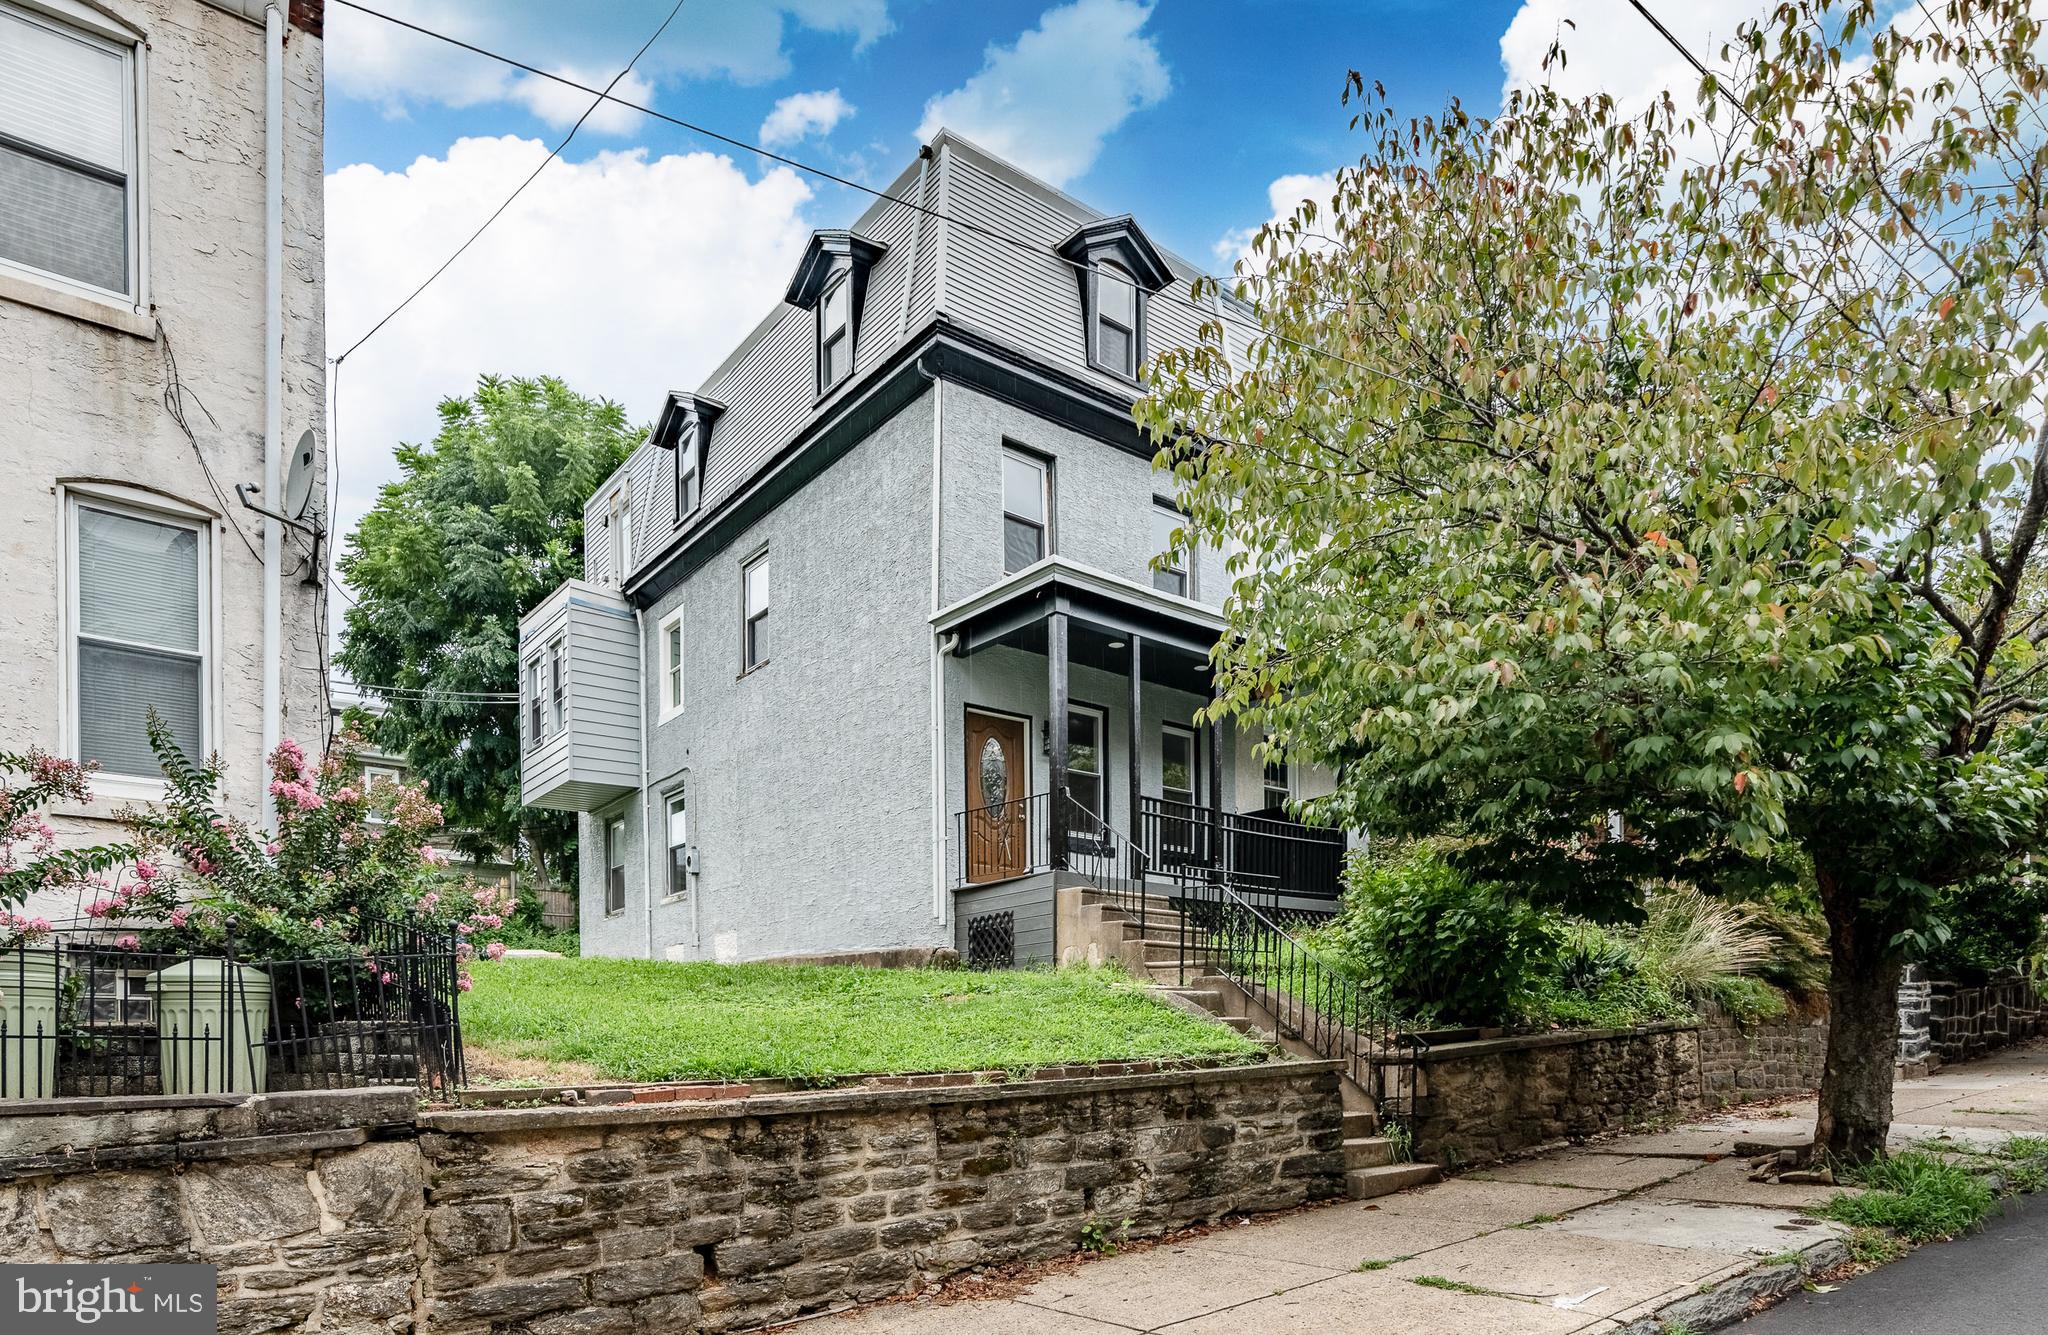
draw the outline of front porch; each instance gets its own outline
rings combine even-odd
[[[1215,609],[1054,558],[1047,559],[933,618],[946,649],[944,695],[949,754],[947,864],[956,892],[1038,879],[1042,893],[1067,882],[1137,884],[1150,877],[1221,876],[1327,911],[1340,892],[1346,835],[1293,820],[1284,803],[1319,791],[1319,777],[1261,764],[1249,739],[1220,722],[1198,725],[1194,719],[1210,697],[1210,650],[1227,627]]]

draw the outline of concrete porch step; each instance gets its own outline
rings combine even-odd
[[[1342,1143],[1346,1171],[1384,1167],[1394,1162],[1393,1143],[1388,1138],[1377,1136],[1347,1136]]]
[[[1343,1115],[1342,1130],[1347,1142],[1354,1137],[1377,1137],[1381,1129],[1379,1119],[1375,1112],[1347,1110]]]
[[[1345,1175],[1348,1198],[1355,1200],[1366,1200],[1423,1185],[1438,1180],[1441,1171],[1435,1164],[1390,1164],[1385,1166],[1348,1170]]]

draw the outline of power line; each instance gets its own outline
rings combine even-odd
[[[1057,254],[1048,245],[1019,238],[930,206],[847,178],[834,172],[676,116],[590,86],[461,39],[372,8],[355,0],[334,0],[338,4],[533,75],[588,94],[712,140],[883,201],[890,202],[1042,258],[1049,258],[1082,272],[1093,266]],[[1235,321],[1275,340],[1328,360],[1429,392],[1437,392],[1443,387],[1417,381],[1382,367],[1376,367],[1246,321]],[[1220,309],[1169,292],[1156,293],[1204,317],[1230,322]]]
[[[661,24],[603,90],[583,90],[595,93],[595,98],[563,138],[536,167],[460,246],[416,288],[334,360],[338,365],[400,313],[473,245],[535,179],[567,148],[590,117],[610,96],[613,89],[630,73],[637,63],[661,36],[679,12],[686,0],[677,0]],[[399,24],[403,21],[365,9],[369,13]]]

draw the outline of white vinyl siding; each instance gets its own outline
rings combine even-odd
[[[73,602],[76,758],[97,763],[106,774],[151,779],[162,774],[148,744],[145,719],[152,708],[165,721],[175,742],[191,760],[202,761],[210,747],[207,692],[210,629],[208,532],[203,524],[81,498],[72,501],[69,552]]]
[[[136,49],[0,0],[0,265],[63,286],[133,300],[138,289]]]

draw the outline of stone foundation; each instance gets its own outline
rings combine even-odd
[[[1825,1058],[1826,1020],[1796,1018],[1745,1026],[1717,1016],[1704,1025],[1661,1024],[1630,1030],[1571,1030],[1440,1045],[1416,1059],[1416,1095],[1411,1123],[1417,1159],[1459,1166],[1492,1161],[1557,1140],[1581,1138],[1634,1125],[1778,1095],[1804,1093],[1817,1087]]]
[[[1262,1066],[931,1089],[880,1089],[648,1104],[418,1112],[411,1090],[0,1104],[0,1261],[197,1261],[220,1267],[222,1332],[520,1331],[521,1335],[607,1335],[645,1329],[682,1332],[735,1330],[908,1291],[972,1266],[1055,1257],[1078,1249],[1086,1226],[1143,1237],[1232,1214],[1279,1209],[1343,1194],[1341,1106],[1334,1063],[1275,1063]]]

